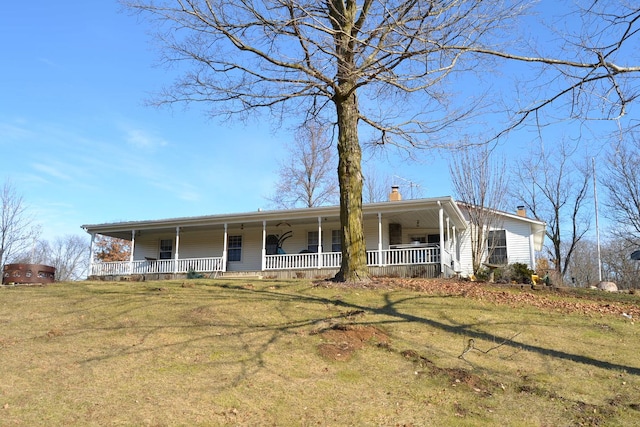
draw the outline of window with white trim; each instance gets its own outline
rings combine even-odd
[[[506,236],[506,230],[492,230],[488,232],[487,244],[488,252],[488,260],[489,264],[498,265],[507,264],[508,260]]]
[[[331,251],[334,252],[341,252],[341,246],[342,239],[341,230],[339,229],[337,230],[332,230],[331,237],[332,235],[332,242]]]
[[[319,236],[319,232],[317,231],[309,231],[308,234],[308,245],[307,249],[309,252],[316,253],[318,252],[319,243],[320,241]]]
[[[171,259],[172,257],[172,248],[173,240],[171,239],[162,239],[160,240],[159,249],[159,259]]]
[[[227,261],[232,262],[240,262],[242,258],[242,235],[228,235],[227,257]]]

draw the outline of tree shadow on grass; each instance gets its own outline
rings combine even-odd
[[[373,323],[406,322],[424,325],[464,337],[501,343],[505,346],[520,350],[525,350],[542,355],[610,370],[624,371],[630,374],[640,376],[640,368],[601,360],[589,356],[579,355],[556,349],[514,341],[511,337],[505,337],[474,329],[474,324],[453,325],[425,317],[403,312],[399,307],[404,303],[426,298],[443,298],[443,296],[428,296],[421,294],[393,301],[391,292],[383,294],[384,304],[380,306],[371,306],[345,301],[339,296],[329,298],[300,293],[293,293],[281,287],[264,287],[260,288],[234,283],[207,283],[202,289],[202,303],[213,304],[217,301],[235,301],[239,304],[259,303],[269,301],[290,304],[312,304],[332,306],[339,312],[331,314],[291,318],[283,322],[261,321],[254,324],[243,322],[242,309],[233,317],[212,325],[172,325],[172,324],[138,327],[143,340],[164,329],[188,329],[211,326],[232,331],[225,335],[235,336],[243,350],[245,357],[237,361],[240,367],[232,383],[236,384],[266,366],[265,354],[284,337],[303,328],[318,328],[327,323],[344,321],[352,312],[361,312],[383,316],[396,320],[387,320]],[[137,353],[155,351],[161,348],[177,348],[197,344],[204,341],[220,339],[221,333],[204,333],[195,337],[185,333],[185,338],[169,343],[151,346],[133,346],[129,348],[123,348],[110,354],[104,354],[87,358],[84,362],[89,362]],[[245,342],[243,337],[257,333],[266,334],[260,342],[248,338]],[[286,317],[289,309],[279,311],[278,315]]]
[[[427,325],[449,333],[455,334],[470,338],[486,340],[492,342],[503,342],[504,346],[512,347],[519,350],[525,350],[542,355],[610,370],[624,371],[630,374],[640,376],[640,368],[632,366],[603,361],[592,357],[571,353],[564,351],[515,341],[508,337],[504,337],[489,333],[475,330],[471,325],[450,325],[436,320],[401,312],[398,308],[399,304],[418,298],[424,298],[424,295],[393,301],[389,293],[385,294],[385,304],[381,307],[374,307],[332,299],[295,294],[290,294],[279,292],[272,292],[268,290],[250,290],[238,288],[238,290],[253,292],[265,297],[288,298],[295,300],[338,305],[347,309],[392,317],[401,321]]]

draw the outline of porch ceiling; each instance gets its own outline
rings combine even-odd
[[[386,214],[382,216],[390,222],[402,224],[403,228],[414,228],[439,229],[439,217],[438,210],[422,210],[420,211],[411,211]]]

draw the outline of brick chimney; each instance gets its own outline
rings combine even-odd
[[[524,217],[528,216],[526,214],[526,210],[524,205],[519,205],[521,206],[517,206],[517,209],[516,214],[519,216]]]
[[[399,192],[399,187],[394,185],[394,186],[391,187],[391,192],[389,195],[389,201],[401,201],[402,199],[401,195]]]

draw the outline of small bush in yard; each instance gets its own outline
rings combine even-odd
[[[196,272],[193,268],[190,268],[187,273],[187,279],[199,279],[204,277],[204,275]]]
[[[511,275],[511,281],[514,281],[518,283],[531,284],[531,276],[535,272],[529,268],[526,264],[520,263],[514,263],[509,266],[509,270]]]

